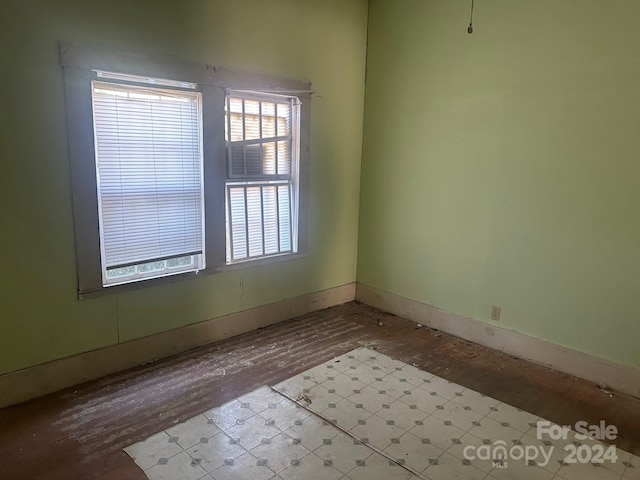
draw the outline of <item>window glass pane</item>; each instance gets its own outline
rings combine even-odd
[[[245,100],[245,140],[252,140],[260,138],[260,102],[251,100]]]
[[[122,267],[118,268],[108,269],[106,273],[108,278],[115,278],[129,276],[135,274],[135,266],[130,266],[126,267]]]
[[[277,173],[281,175],[287,175],[291,173],[291,152],[290,141],[286,140],[277,142]]]
[[[262,145],[263,151],[263,157],[262,166],[264,174],[276,174],[276,142],[271,142],[269,143],[265,143]]]
[[[278,218],[277,191],[277,186],[266,186],[262,188],[264,236],[264,244],[265,254],[270,254],[279,253],[279,225]]]
[[[168,268],[174,268],[192,265],[193,263],[193,256],[184,256],[186,257],[182,257],[174,258],[166,260],[167,269]]]
[[[137,266],[139,274],[140,273],[144,273],[161,270],[164,270],[166,266],[164,261],[155,261],[157,262],[152,262],[139,265]]]
[[[285,104],[277,103],[277,136],[286,136],[290,135],[291,108],[289,104]]]
[[[233,178],[229,178],[227,184],[226,236],[227,242],[227,263],[292,252],[296,234],[292,217],[294,196],[292,192],[297,192],[296,178],[292,178],[293,162],[297,162],[298,154],[292,151],[292,145],[297,145],[296,131],[291,124],[297,104],[283,96],[264,94],[257,92],[247,92],[247,97],[243,98],[244,92],[233,92],[231,98],[235,106],[228,111],[229,122],[234,115],[240,115],[244,129],[244,137],[228,142],[229,171]],[[243,176],[250,177],[241,182]]]
[[[229,203],[228,210],[230,218],[231,235],[232,260],[245,259],[248,254],[247,248],[246,229],[245,200],[244,187],[230,187],[229,196]]]
[[[148,278],[153,278],[164,275],[188,271],[196,267],[196,264],[202,260],[199,256],[189,255],[160,261],[150,262],[118,268],[107,269],[106,275],[116,283],[121,283],[132,280],[136,280]]]
[[[269,102],[262,102],[262,137],[266,138],[275,136],[275,103]]]
[[[198,92],[173,90],[151,86],[146,87],[98,81],[92,81],[92,99],[95,135],[97,187],[104,286],[114,283],[108,280],[139,275],[144,276],[166,270],[165,259],[178,255],[203,251],[203,212],[201,126],[201,96]],[[133,273],[129,267],[120,266],[137,264]]]
[[[230,158],[230,166],[232,175],[245,175],[244,164],[244,149],[241,143],[240,145],[233,145],[229,147],[227,151]]]
[[[254,145],[246,145],[245,148],[246,174],[253,176],[258,176],[262,174],[262,152],[259,144]]]
[[[231,125],[227,125],[228,131],[230,135],[229,141],[241,141],[244,139],[243,126],[243,119],[242,115],[243,109],[243,103],[241,99],[233,98],[229,98],[229,104],[230,112],[228,112],[228,123]]]
[[[288,185],[286,186],[278,186],[278,205],[279,219],[280,245],[281,251],[289,251],[292,249],[291,242],[291,221],[290,198],[290,189]]]
[[[249,256],[251,257],[263,255],[262,228],[262,214],[261,191],[261,187],[248,187],[246,192],[247,198],[247,216],[249,240]]]

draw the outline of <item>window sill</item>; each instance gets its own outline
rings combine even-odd
[[[144,279],[138,281],[103,287],[98,289],[78,292],[78,299],[82,300],[96,298],[113,294],[118,294],[150,287],[174,283],[188,279],[198,278],[197,277],[206,273],[214,273],[205,269],[198,272],[192,271],[174,274],[161,277]]]
[[[307,258],[309,254],[303,253],[298,253],[258,259],[219,267],[206,268],[197,272],[187,272],[156,278],[152,278],[144,280],[105,287],[95,290],[78,292],[78,299],[82,300],[96,298],[113,294],[118,294],[150,287],[169,284],[196,278],[200,276],[228,272],[258,266],[290,261]]]
[[[308,254],[304,253],[297,253],[295,254],[289,254],[251,260],[236,263],[215,268],[215,271],[220,272],[234,271],[251,267],[283,262],[307,258]]]

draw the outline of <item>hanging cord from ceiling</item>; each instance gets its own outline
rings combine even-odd
[[[470,19],[469,25],[467,29],[468,34],[472,34],[473,32],[473,26],[472,26],[474,7],[474,0],[471,0],[471,4]]]

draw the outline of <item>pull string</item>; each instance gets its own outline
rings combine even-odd
[[[470,19],[469,25],[467,29],[468,34],[472,34],[473,32],[473,26],[472,26],[474,7],[474,0],[471,0],[471,4]]]

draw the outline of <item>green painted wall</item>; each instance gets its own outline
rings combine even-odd
[[[356,280],[363,283],[489,323],[490,305],[503,306],[501,326],[640,368],[640,302],[636,301],[640,275],[640,134],[640,60],[638,56],[640,5],[637,1],[563,0],[483,0],[477,3],[474,35],[465,34],[469,2],[460,0],[371,0],[363,162],[360,173],[367,15],[367,0],[109,0],[4,0],[0,8],[0,58],[3,68],[0,93],[0,200],[4,206],[0,228],[3,259],[0,280],[0,374]],[[317,93],[313,98],[309,241],[310,256],[306,259],[226,273],[84,301],[76,300],[75,262],[62,78],[57,51],[58,39],[106,44],[114,47],[177,55],[198,62],[311,80]]]
[[[475,34],[466,34],[470,0],[371,0],[370,5],[369,42],[362,169],[358,273],[359,282],[489,323],[491,305],[502,305],[501,326],[634,367],[640,367],[640,59],[639,2],[632,0],[605,2],[598,0],[476,0]]]
[[[36,364],[190,324],[248,308],[355,281],[367,15],[367,0],[108,0],[3,0],[0,6],[0,63],[2,67],[0,95],[0,158],[3,164],[0,179],[1,226],[3,259],[0,278],[0,374]],[[57,40],[98,43],[128,49],[180,56],[193,61],[270,74],[311,80],[316,91],[312,105],[309,232],[309,255],[306,259],[232,272],[90,300],[77,301],[70,182],[67,151],[62,72],[58,63]]]

